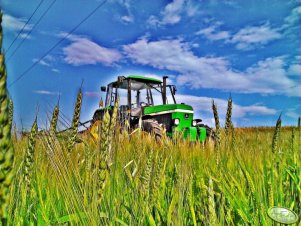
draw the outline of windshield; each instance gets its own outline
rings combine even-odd
[[[133,81],[131,81],[130,85],[131,89],[130,93],[131,99],[131,107],[134,108],[150,105],[158,105],[162,104],[161,85],[157,84],[149,84],[141,82]],[[120,99],[120,105],[128,105],[128,90],[123,88],[117,90],[117,92]]]
[[[122,106],[122,105],[131,106],[131,108],[136,108],[144,106],[148,106],[161,105],[163,104],[162,93],[162,85],[160,84],[148,83],[135,80],[125,80],[121,84],[117,85],[117,83],[112,83],[108,85],[106,101],[106,106],[113,106],[117,95],[120,101],[119,105]],[[170,104],[175,103],[172,98],[171,95],[167,95],[167,104],[170,103]],[[129,84],[130,86],[130,93],[128,90]],[[167,93],[168,93],[169,89],[167,87]],[[129,105],[129,99],[131,103]]]

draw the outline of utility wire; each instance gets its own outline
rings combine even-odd
[[[30,71],[38,64],[53,50],[66,39],[79,27],[86,21],[99,9],[108,1],[106,0],[104,0],[82,20],[66,34],[54,45],[43,55],[29,67],[22,73],[11,83],[10,83],[8,87],[10,87],[16,83],[17,82]]]
[[[44,1],[45,0],[41,0],[37,7],[35,9],[32,14],[22,28],[19,32],[18,34],[12,42],[7,49],[6,51],[5,49],[5,54],[7,54],[12,46],[19,37],[24,30],[26,26],[27,26],[29,22],[35,14],[40,7]]]
[[[12,58],[10,57],[13,57],[16,52],[22,45],[26,39],[32,32],[34,29],[41,21],[48,12],[52,7],[57,0],[54,0],[48,7],[40,17],[38,21],[36,22],[32,28],[26,35],[19,44],[9,57],[8,56],[7,61],[8,63],[10,59]]]

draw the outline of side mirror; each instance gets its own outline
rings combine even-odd
[[[101,86],[101,90],[102,92],[106,92],[106,86]]]

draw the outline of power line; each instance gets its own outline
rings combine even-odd
[[[52,7],[57,0],[54,0],[48,7],[40,17],[38,21],[36,22],[32,28],[29,33],[27,33],[25,37],[24,36],[22,40],[19,44],[9,57],[7,58],[7,62],[13,57],[16,52],[22,45],[26,39],[32,32],[34,29],[41,21],[48,12]]]
[[[35,14],[42,4],[44,0],[41,0],[37,7],[35,9],[32,14],[22,28],[19,32],[18,34],[9,46],[5,51],[6,55],[7,53],[15,42],[19,37],[24,30],[26,26],[27,26],[29,22]]]
[[[11,83],[10,83],[8,87],[10,88],[13,85],[18,81],[30,71],[38,64],[53,50],[66,39],[80,26],[87,20],[100,8],[108,1],[106,0],[104,0],[81,21],[63,37],[54,45],[43,55],[29,67],[22,73]]]

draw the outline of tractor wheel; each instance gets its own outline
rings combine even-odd
[[[160,124],[155,120],[151,119],[146,119],[148,120],[143,120],[142,123],[142,130],[151,134],[154,134],[156,142],[160,142],[162,137],[161,128]]]

